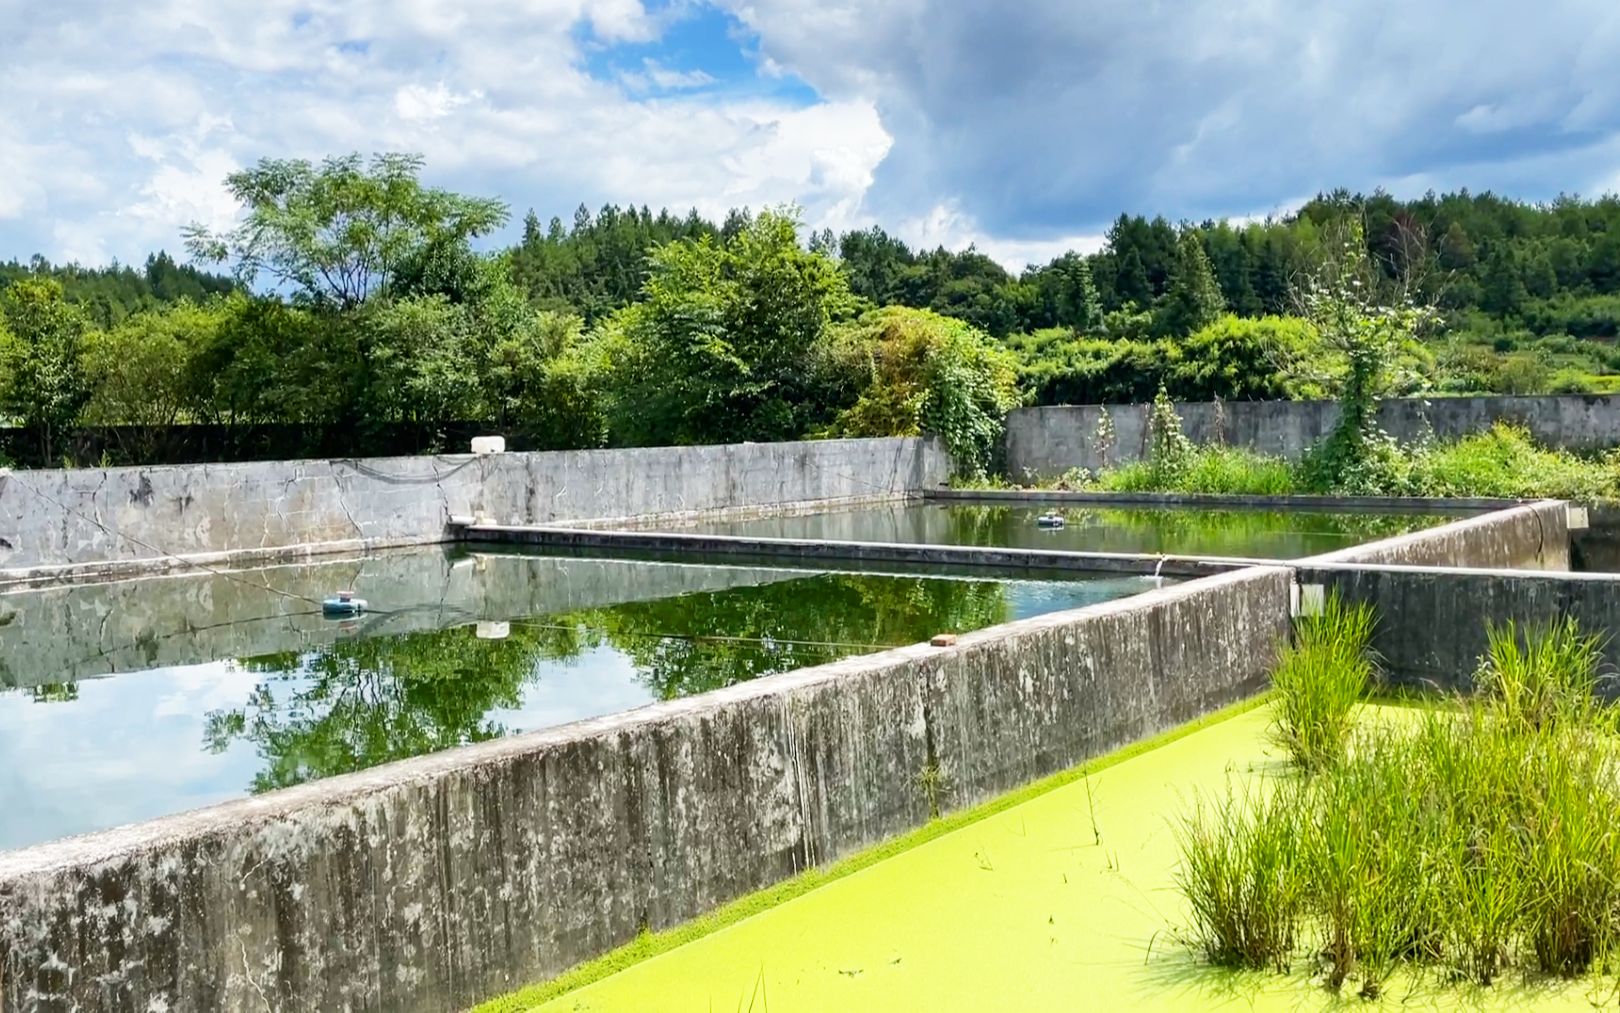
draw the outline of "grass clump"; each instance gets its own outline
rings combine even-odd
[[[1353,981],[1366,999],[1381,995],[1396,971],[1488,986],[1510,971],[1568,978],[1610,970],[1620,935],[1620,756],[1611,706],[1598,698],[1600,642],[1569,622],[1493,628],[1477,675],[1479,693],[1396,724],[1343,729],[1336,716],[1351,713],[1334,681],[1321,708],[1330,762],[1300,763],[1272,786],[1268,805],[1251,801],[1252,786],[1220,803],[1202,803],[1181,826],[1181,888],[1193,911],[1192,938],[1214,964],[1283,969],[1309,953],[1325,986],[1337,991]],[[1348,659],[1365,651],[1372,621],[1337,604],[1294,645],[1334,640]],[[1286,706],[1289,692],[1279,688],[1277,706]]]
[[[1089,484],[1099,491],[1242,495],[1337,494],[1425,497],[1550,498],[1590,501],[1620,498],[1620,451],[1596,459],[1538,446],[1525,428],[1499,422],[1488,431],[1449,441],[1431,441],[1404,446],[1379,433],[1364,440],[1353,462],[1333,460],[1330,446],[1320,444],[1297,463],[1239,448],[1217,445],[1195,446],[1169,439],[1170,453],[1135,462],[1101,470]]]
[[[1478,689],[1495,701],[1501,718],[1536,731],[1557,722],[1576,726],[1594,720],[1597,710],[1598,667],[1602,649],[1602,637],[1582,634],[1573,618],[1542,624],[1519,625],[1510,620],[1501,625],[1487,624],[1487,649],[1475,678]]]
[[[1336,765],[1343,757],[1352,724],[1354,707],[1363,700],[1376,673],[1370,643],[1376,620],[1372,608],[1366,604],[1348,605],[1337,595],[1329,595],[1320,614],[1304,618],[1298,623],[1294,642],[1283,647],[1272,680],[1274,721],[1271,730],[1272,741],[1287,750],[1297,765],[1307,770],[1317,770]]]
[[[1303,881],[1297,868],[1301,858],[1294,814],[1300,803],[1295,791],[1284,789],[1266,796],[1230,794],[1221,801],[1198,800],[1194,812],[1179,823],[1177,835],[1185,860],[1177,875],[1178,887],[1190,902],[1193,914],[1192,937],[1210,963],[1234,968],[1287,970],[1295,948],[1295,938],[1304,898]]]
[[[1183,457],[1178,468],[1170,471],[1142,461],[1128,463],[1100,473],[1091,486],[1101,491],[1124,492],[1167,492],[1224,495],[1289,495],[1296,491],[1292,470],[1286,461],[1239,448],[1211,446],[1194,448]]]

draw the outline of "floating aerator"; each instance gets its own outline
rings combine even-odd
[[[365,612],[367,608],[367,602],[363,599],[355,597],[354,592],[350,591],[339,591],[332,597],[327,598],[322,602],[323,614],[330,616],[346,616],[359,614]]]
[[[1066,522],[1063,516],[1054,512],[1048,512],[1040,515],[1037,519],[1037,526],[1041,528],[1056,529],[1065,527]]]

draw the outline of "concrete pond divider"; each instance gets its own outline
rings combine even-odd
[[[960,808],[1204,714],[1261,688],[1274,649],[1288,629],[1291,574],[1285,567],[1257,567],[964,635],[951,648],[907,647],[777,676],[605,718],[461,748],[160,820],[0,854],[0,1010],[111,1009],[441,1010],[461,1007],[597,955],[648,928],[671,926],[816,863],[826,862],[926,822],[932,804]],[[918,784],[925,769],[943,776],[944,797],[930,800]]]
[[[825,506],[904,498],[944,483],[951,465],[937,439],[914,437],[664,448],[58,470],[16,471],[0,477],[0,581],[141,572],[331,553],[445,541],[452,516],[536,524],[650,516],[697,519],[808,505]]]
[[[1307,561],[1296,565],[1299,584],[1339,595],[1346,601],[1372,604],[1378,617],[1372,645],[1379,655],[1383,677],[1391,684],[1447,692],[1472,690],[1479,661],[1487,647],[1487,624],[1539,624],[1566,619],[1575,619],[1583,632],[1600,636],[1602,657],[1600,691],[1609,698],[1620,697],[1617,668],[1620,663],[1620,575],[1605,573],[1564,573],[1503,569],[1341,564],[1314,566]]]
[[[1473,566],[1568,566],[1569,508],[1554,502],[1522,505],[1308,561],[1255,563],[1118,600],[982,629],[945,646],[914,645],[791,672],[624,713],[455,749],[135,825],[0,854],[0,1013],[66,1010],[440,1010],[458,1008],[558,972],[653,929],[674,925],[815,864],[828,862],[927,822],[933,810],[962,808],[1213,711],[1261,689],[1300,600],[1298,572],[1325,582],[1350,569],[1442,559]],[[908,495],[928,485],[933,451],[918,445],[892,448]],[[803,484],[775,494],[780,506],[801,495]],[[956,550],[1002,557],[1014,550]]]

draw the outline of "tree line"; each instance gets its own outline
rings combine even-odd
[[[349,156],[317,162],[268,159],[226,180],[244,210],[240,226],[220,233],[188,229],[189,265],[155,253],[142,268],[0,264],[0,410],[28,435],[12,452],[29,463],[58,463],[78,428],[122,426],[153,435],[184,423],[240,430],[287,424],[324,432],[482,422],[535,449],[940,432],[972,471],[988,465],[1006,410],[1019,403],[1146,401],[1161,388],[1180,399],[1338,396],[1351,366],[1306,316],[1299,283],[1329,256],[1349,220],[1384,301],[1430,307],[1426,328],[1396,350],[1390,393],[1604,389],[1620,368],[1620,200],[1564,198],[1542,205],[1465,192],[1400,201],[1386,194],[1328,193],[1276,221],[1182,223],[1122,214],[1096,253],[1068,253],[1015,275],[979,251],[917,250],[881,229],[805,235],[793,209],[735,210],[718,223],[697,214],[611,206],[543,224],[531,210],[514,246],[484,253],[474,246],[507,222],[505,204],[425,186],[414,155]],[[156,452],[136,439],[121,454],[134,461]]]

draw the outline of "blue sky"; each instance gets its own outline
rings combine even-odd
[[[465,0],[155,0],[138,6],[101,0],[0,1],[0,81],[8,104],[0,125],[0,257],[138,261],[155,248],[177,249],[184,223],[227,224],[235,210],[220,185],[225,174],[261,158],[397,149],[424,153],[432,181],[567,219],[577,204],[640,203],[721,214],[728,206],[797,202],[810,225],[842,229],[878,223],[914,242],[977,246],[1012,265],[1094,245],[1119,210],[1192,218],[1284,212],[1321,188],[1493,189],[1530,199],[1616,190],[1620,168],[1620,7],[1605,0],[1357,0],[1082,0]]]

